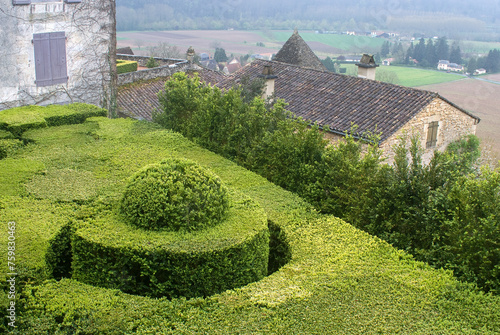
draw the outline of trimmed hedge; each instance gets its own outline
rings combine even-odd
[[[269,218],[273,238],[287,243],[277,243],[270,256],[278,269],[271,275],[249,285],[205,298],[181,299],[154,299],[90,285],[67,279],[40,284],[38,276],[31,272],[36,279],[19,294],[18,332],[24,334],[227,334],[289,333],[294,334],[498,334],[500,327],[500,298],[479,292],[467,285],[460,284],[449,272],[433,269],[385,243],[331,216],[321,216],[299,197],[268,182],[264,179],[206,150],[201,149],[178,134],[159,129],[156,125],[124,119],[93,118],[90,123],[99,125],[89,129],[89,124],[32,130],[29,134],[35,141],[0,162],[0,190],[5,191],[0,202],[0,222],[16,221],[20,229],[17,236],[23,257],[19,259],[19,266],[48,272],[46,257],[48,247],[69,240],[62,234],[69,221],[86,220],[84,232],[96,231],[112,240],[114,232],[101,230],[91,224],[111,225],[102,211],[110,209],[110,204],[117,205],[126,184],[125,180],[145,165],[157,162],[168,156],[188,158],[214,171],[228,187],[257,201]],[[104,203],[101,208],[98,201],[88,204],[62,203],[25,197],[24,184],[39,169],[83,169],[108,182],[98,189]],[[9,173],[5,176],[3,167],[8,167]],[[5,241],[5,228],[0,238]],[[61,262],[59,269],[68,269]],[[25,164],[34,164],[27,170]],[[59,249],[58,254],[68,253]],[[5,266],[5,258],[0,263]]]
[[[119,74],[137,71],[138,66],[138,62],[137,61],[117,60],[117,73]]]
[[[4,130],[0,129],[0,139],[13,139],[15,138],[13,134],[11,132]]]
[[[192,161],[176,159],[168,159],[156,164],[150,165],[142,169],[133,176],[128,184],[121,202],[120,210],[130,224],[147,229],[163,229],[173,231],[192,231],[214,226],[221,222],[227,212],[228,206],[227,188],[221,184],[220,178]]]
[[[216,226],[202,231],[188,232],[148,231],[125,224],[119,214],[107,213],[78,227],[72,239],[73,260],[72,264],[73,278],[83,282],[99,286],[119,289],[125,292],[147,296],[188,297],[207,296],[250,283],[262,279],[267,273],[269,250],[269,235],[265,213],[256,203],[247,198],[237,194],[232,194],[228,218]]]
[[[6,158],[7,156],[11,154],[15,151],[23,146],[23,142],[17,139],[0,139],[0,159]]]
[[[8,110],[0,111],[0,129],[11,132],[15,137],[19,137],[26,131],[30,129],[44,128],[50,126],[55,126],[82,123],[89,117],[102,116],[107,116],[106,110],[93,105],[77,103],[66,105],[53,105],[45,107],[33,105],[13,108]]]

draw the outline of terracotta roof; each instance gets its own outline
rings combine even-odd
[[[151,121],[153,111],[160,107],[157,95],[158,92],[164,88],[165,82],[170,78],[157,78],[150,80],[131,84],[119,87],[118,91],[117,100],[118,112],[120,116],[125,116],[134,118],[143,119]],[[222,80],[223,76],[220,72],[210,70],[205,68],[195,72],[200,76],[201,80],[212,85]]]
[[[288,104],[287,109],[296,115],[324,127],[328,125],[332,132],[343,134],[350,129],[352,124],[357,125],[359,134],[369,131],[376,131],[382,134],[382,142],[393,134],[430,103],[434,99],[438,97],[453,105],[452,103],[441,97],[437,93],[339,74],[304,68],[297,66],[274,61],[255,60],[218,84],[218,86],[228,88],[239,81],[244,75],[253,78],[261,75],[265,65],[271,65],[273,72],[277,77],[275,81],[275,97],[284,99]],[[477,117],[459,108],[463,112],[479,120]]]
[[[326,67],[322,64],[320,60],[314,53],[311,49],[298,33],[296,29],[293,34],[278,52],[273,60],[280,62],[296,65],[303,67],[312,68],[318,70],[327,71]]]

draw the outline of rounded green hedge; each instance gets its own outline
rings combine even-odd
[[[99,217],[85,222],[78,226],[72,238],[72,278],[85,283],[103,287],[118,289],[127,293],[155,297],[190,297],[207,296],[245,285],[263,278],[267,275],[269,254],[269,233],[266,215],[262,208],[249,198],[231,192],[227,218],[216,226],[195,232],[145,230],[126,223],[120,214],[110,211],[101,213]]]
[[[121,203],[121,212],[131,224],[148,229],[163,229],[173,231],[192,231],[214,226],[220,222],[225,216],[228,208],[228,201],[227,188],[223,186],[218,176],[190,160],[170,158],[159,163],[147,166],[135,174],[132,178],[124,193]]]

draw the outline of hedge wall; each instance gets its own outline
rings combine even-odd
[[[117,60],[117,73],[119,74],[124,73],[137,71],[138,65],[137,61]]]
[[[31,279],[19,297],[18,332],[24,334],[59,333],[114,334],[254,334],[265,333],[320,334],[498,334],[500,327],[500,298],[479,292],[453,278],[451,274],[415,261],[408,255],[334,217],[320,215],[301,199],[232,163],[187,141],[181,136],[148,123],[122,119],[93,118],[84,124],[33,130],[29,132],[31,143],[0,161],[0,220],[5,223],[14,220],[18,223],[19,265]],[[70,279],[41,282],[49,272],[46,261],[52,259],[48,250],[51,241],[64,241],[61,231],[70,222],[88,222],[81,235],[90,236],[92,223],[113,224],[104,220],[104,211],[114,209],[126,185],[127,178],[144,166],[170,156],[188,158],[214,171],[228,187],[256,201],[272,223],[273,238],[287,239],[270,252],[277,267],[271,275],[251,284],[205,298],[181,299],[157,299],[127,294],[117,290],[96,287]],[[69,202],[46,198],[36,199],[26,193],[25,186],[34,175],[59,169],[89,171],[98,182],[95,199],[85,203]],[[6,228],[0,234],[1,248],[5,248]],[[5,274],[6,259],[1,258],[0,264]],[[70,276],[66,271],[60,271],[60,276]],[[61,262],[60,269],[68,267]]]

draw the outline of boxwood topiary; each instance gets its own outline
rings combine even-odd
[[[228,199],[226,186],[222,185],[219,177],[190,160],[180,159],[167,159],[158,164],[149,165],[136,173],[132,178],[124,193],[121,203],[121,211],[131,224],[148,229],[163,229],[173,231],[192,231],[214,226],[224,218],[228,208]]]
[[[265,213],[259,205],[241,194],[231,193],[231,206],[226,219],[216,226],[193,232],[156,230],[147,230],[130,225],[123,221],[121,215],[113,211],[104,211],[96,218],[87,220],[79,225],[72,238],[72,263],[73,279],[89,284],[104,287],[119,289],[123,292],[154,297],[195,297],[212,295],[262,279],[267,275],[269,252],[269,232]]]

